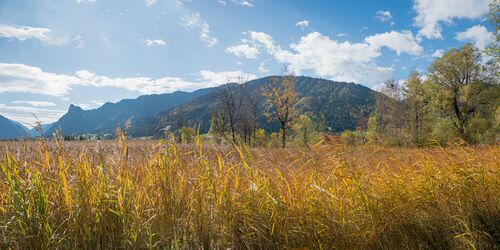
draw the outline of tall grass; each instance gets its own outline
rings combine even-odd
[[[0,161],[0,248],[29,249],[69,248],[96,249],[108,248],[233,249],[273,249],[296,248],[325,249],[379,249],[462,248],[483,249],[500,248],[500,147],[466,147],[415,149],[385,148],[371,146],[349,147],[318,144],[307,151],[298,148],[268,150],[239,147],[203,147],[199,140],[193,145],[177,145],[169,141],[155,142],[126,141],[122,137],[116,142],[18,142],[2,143]]]

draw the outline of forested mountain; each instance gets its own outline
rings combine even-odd
[[[5,139],[17,139],[22,137],[27,134],[27,130],[24,126],[5,117],[0,115],[0,139],[4,140]]]
[[[103,133],[113,132],[119,126],[123,126],[126,121],[131,118],[133,122],[169,109],[208,93],[213,89],[202,89],[192,92],[182,92],[180,91],[172,93],[156,95],[147,95],[141,96],[136,99],[125,99],[116,103],[107,103],[96,109],[90,110],[86,110],[74,105],[70,105],[68,112],[50,127],[45,133],[46,136],[51,136],[55,129],[60,129],[63,134]]]
[[[210,129],[210,116],[218,111],[218,93],[221,88],[245,88],[245,92],[258,97],[259,102],[258,107],[260,113],[259,126],[269,131],[277,131],[277,125],[269,121],[262,115],[265,99],[262,93],[264,87],[271,81],[273,77],[266,77],[247,82],[241,86],[235,83],[207,89],[198,90],[191,93],[183,92],[177,92],[159,95],[147,95],[134,99],[128,99],[115,103],[106,103],[102,107],[92,110],[84,110],[77,106],[71,105],[67,113],[51,126],[51,127],[44,135],[51,136],[55,129],[61,129],[63,134],[108,133],[113,132],[117,126],[123,126],[130,117],[132,122],[127,131],[132,137],[149,136],[160,136],[162,129],[168,127],[173,131],[183,126],[199,127],[201,133],[205,133]],[[354,129],[358,126],[366,126],[367,117],[374,109],[376,92],[364,86],[352,83],[338,82],[323,79],[300,76],[296,78],[296,89],[298,96],[304,101],[301,112],[317,118],[322,117],[328,130],[338,132],[347,129]]]
[[[323,79],[300,76],[296,80],[296,90],[298,95],[305,103],[302,107],[301,113],[307,113],[316,118],[323,116],[327,127],[331,131],[339,132],[347,129],[355,129],[357,125],[362,126],[366,126],[367,117],[374,109],[376,92],[364,86],[352,83],[338,82]],[[201,133],[206,133],[210,127],[210,116],[218,111],[218,91],[214,91],[199,97],[191,101],[155,115],[154,117],[145,117],[133,125],[130,131],[131,135],[159,135],[162,128],[169,127],[173,130],[177,129],[183,126],[199,127]],[[244,84],[245,91],[251,95],[255,94],[259,96],[259,113],[262,114],[265,101],[262,92],[265,85],[271,82],[272,77],[266,77],[250,81]],[[260,115],[259,122],[259,127],[262,127],[269,131],[277,131],[277,124],[268,122],[263,115]],[[227,87],[236,88],[241,87],[236,84],[232,84],[228,86],[221,86],[217,88]]]

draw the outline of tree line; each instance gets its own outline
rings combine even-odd
[[[451,142],[460,141],[468,144],[495,143],[500,131],[500,91],[498,77],[498,64],[497,57],[486,55],[469,43],[458,49],[451,49],[431,64],[425,76],[413,69],[406,81],[401,82],[391,79],[385,81],[376,98],[375,109],[371,114],[365,126],[357,126],[364,129],[344,132],[340,135],[343,141],[349,144],[372,143],[380,143],[397,146],[423,146],[432,144],[445,145]],[[315,117],[303,111],[308,101],[297,95],[295,88],[296,78],[291,72],[285,69],[279,77],[274,77],[261,91],[248,91],[248,87],[240,77],[237,85],[229,84],[219,89],[217,93],[218,108],[212,115],[209,134],[219,140],[224,139],[233,143],[241,142],[251,145],[261,145],[265,142],[283,147],[292,141],[305,146],[325,132],[326,123],[319,117]],[[261,117],[278,124],[278,132],[269,134],[258,127]]]

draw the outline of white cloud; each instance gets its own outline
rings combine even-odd
[[[163,93],[173,92],[178,90],[191,91],[196,89],[216,86],[225,83],[226,78],[241,75],[251,79],[256,78],[256,76],[239,71],[232,71],[216,72],[205,70],[198,72],[198,78],[194,81],[189,81],[179,77],[164,77],[155,79],[147,77],[137,77],[113,78],[105,76],[101,76],[86,70],[81,70],[71,74],[58,74],[45,72],[36,67],[20,64],[8,64],[0,63],[0,93],[8,92],[15,93],[31,93],[55,96],[63,96],[67,95],[73,86],[112,87],[120,88],[144,94]]]
[[[249,39],[242,39],[242,44],[233,47],[246,45],[249,47],[265,51],[275,59],[279,63],[290,65],[291,70],[298,74],[304,71],[309,70],[318,76],[334,80],[361,83],[372,85],[379,83],[391,77],[394,67],[378,66],[375,60],[381,55],[381,47],[387,47],[393,50],[398,54],[405,53],[416,55],[422,53],[423,49],[415,39],[411,31],[403,31],[399,32],[393,31],[367,37],[362,43],[354,43],[347,41],[341,41],[335,40],[318,32],[314,32],[302,37],[299,42],[290,44],[289,49],[285,49],[278,45],[270,35],[262,32],[250,31],[244,33]],[[267,70],[262,63],[257,70],[265,74]]]
[[[68,43],[69,39],[61,37],[56,37],[51,35],[52,31],[47,28],[41,28],[26,26],[17,26],[4,24],[0,24],[0,37],[9,38],[14,38],[23,41],[27,39],[36,39],[46,44],[51,45],[63,45]]]
[[[444,50],[442,49],[437,49],[431,56],[436,58],[440,57],[444,54]]]
[[[209,24],[205,21],[202,20],[199,13],[198,12],[191,15],[187,15],[183,18],[180,20],[179,25],[180,24],[185,27],[192,30],[196,29],[200,31],[200,39],[206,43],[208,47],[211,47],[218,43],[218,42],[217,38],[211,36],[210,33],[210,28]]]
[[[455,38],[460,41],[473,42],[476,47],[480,49],[484,49],[488,44],[494,40],[494,36],[493,33],[489,32],[484,26],[480,25],[476,25],[472,27],[471,27],[465,31],[456,33],[456,37]]]
[[[62,96],[68,92],[70,83],[81,81],[76,76],[70,75],[64,75],[44,72],[40,68],[19,64],[10,64],[0,63],[0,93],[7,92],[21,92],[34,93],[57,96]]]
[[[337,33],[337,37],[344,37],[348,35],[344,33],[339,33],[338,35]]]
[[[297,22],[296,25],[297,26],[301,28],[302,29],[303,29],[309,26],[309,21],[307,20],[304,20]]]
[[[23,104],[35,107],[52,107],[56,106],[56,104],[52,102],[40,101],[14,101],[11,103],[15,104],[19,104],[23,105]]]
[[[388,67],[382,67],[375,64],[374,59],[380,56],[380,52],[377,48],[365,43],[338,42],[317,32],[311,33],[301,38],[299,42],[290,45],[291,50],[282,49],[279,45],[277,45],[271,36],[265,33],[251,31],[246,34],[250,36],[251,41],[262,47],[280,63],[289,64],[292,71],[298,74],[305,70],[312,70],[316,75],[334,80],[362,83],[375,84],[387,79],[392,75],[393,68]]]
[[[200,72],[198,81],[205,83],[205,87],[213,87],[229,82],[236,82],[238,78],[240,78],[245,81],[249,81],[258,78],[255,75],[242,72],[243,71],[232,71],[216,72],[204,70]]]
[[[166,45],[166,42],[164,40],[160,39],[145,39],[141,40],[148,46],[150,47],[153,46],[157,46],[161,47]]]
[[[226,52],[229,53],[233,54],[238,57],[245,57],[249,59],[256,59],[259,52],[257,48],[249,46],[248,44],[240,44],[242,45],[237,45],[231,46],[226,49]]]
[[[12,105],[8,105],[0,103],[0,114],[5,116],[12,120],[19,122],[29,128],[33,127],[38,118],[43,124],[47,124],[53,122],[59,118],[66,113],[66,110],[48,109],[47,108],[31,107]]]
[[[392,31],[380,34],[373,35],[365,38],[365,42],[377,48],[385,46],[395,51],[399,55],[402,53],[407,53],[413,55],[417,55],[421,53],[424,49],[418,43],[415,39],[411,31],[407,30],[403,30],[402,32]]]
[[[85,48],[85,41],[84,41],[82,36],[79,35],[74,38],[73,39],[74,42],[76,42],[76,48]]]
[[[245,0],[218,0],[219,3],[223,5],[225,5],[229,2],[239,5],[249,7],[253,7],[254,5],[251,1]]]
[[[270,70],[269,69],[265,67],[265,62],[261,62],[258,68],[258,71],[262,73],[268,73]]]
[[[97,1],[95,0],[77,0],[77,3],[94,3]]]
[[[489,0],[415,0],[413,8],[417,12],[417,16],[414,21],[417,27],[421,28],[418,34],[418,38],[423,37],[429,39],[438,39],[442,38],[442,34],[441,23],[452,24],[454,19],[461,18],[475,19],[480,18],[487,13],[488,9]]]
[[[377,11],[375,15],[375,18],[382,22],[387,22],[391,20],[392,20],[392,16],[390,12],[391,11],[385,10],[387,11],[381,10],[379,11]]]
[[[248,1],[240,1],[239,4],[243,6],[252,7],[254,6],[252,2]]]
[[[157,1],[158,0],[145,0],[145,4],[146,6],[150,6],[154,5]]]

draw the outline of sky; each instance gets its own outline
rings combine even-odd
[[[107,102],[113,102],[142,95],[186,91],[220,85],[238,76],[249,80],[279,73],[285,65],[296,74],[357,83],[374,89],[389,78],[404,80],[412,69],[425,73],[429,65],[447,50],[470,42],[481,49],[493,40],[492,28],[486,20],[489,0],[360,0],[353,1],[329,0],[322,1],[260,0],[0,0],[0,114],[28,126],[39,120],[44,123],[54,122],[67,111],[69,105],[74,104],[86,109],[96,108]]]

